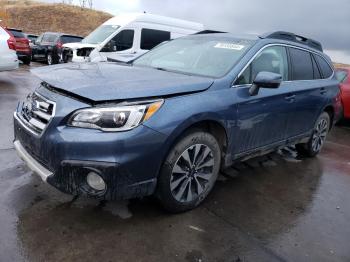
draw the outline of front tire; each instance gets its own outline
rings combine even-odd
[[[204,132],[194,132],[185,136],[172,148],[163,164],[158,180],[157,191],[156,193],[163,207],[168,211],[176,213],[183,212],[195,208],[205,199],[212,189],[217,179],[220,167],[221,155],[220,147],[215,137],[208,133]]]
[[[329,131],[331,122],[329,114],[327,112],[323,112],[320,116],[316,122],[313,132],[308,142],[304,144],[298,144],[296,145],[296,149],[301,155],[309,157],[315,157],[321,150],[325,142],[327,135]]]
[[[52,54],[48,53],[50,54],[47,54],[47,64],[49,65],[53,65],[54,63],[53,57]]]

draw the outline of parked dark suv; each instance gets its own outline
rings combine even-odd
[[[204,200],[213,187],[220,169],[224,171],[235,162],[295,144],[298,152],[311,157],[317,155],[323,146],[327,134],[341,112],[339,83],[335,77],[331,61],[322,51],[322,46],[316,41],[284,32],[278,32],[264,36],[240,38],[229,34],[211,34],[195,35],[177,39],[161,45],[129,64],[105,63],[70,64],[37,69],[33,71],[42,81],[41,85],[19,105],[14,115],[15,148],[27,165],[45,181],[64,192],[76,195],[85,195],[99,199],[122,199],[156,195],[164,207],[173,212],[180,212],[196,207]]]
[[[35,44],[32,48],[32,61],[43,61],[50,65],[59,63],[62,59],[63,44],[70,43],[80,42],[83,38],[83,37],[72,35],[60,33],[46,32],[39,36],[35,42]]]

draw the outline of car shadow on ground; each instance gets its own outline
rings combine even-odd
[[[234,246],[234,238],[242,234],[264,241],[288,230],[295,222],[312,204],[313,196],[318,187],[322,171],[321,163],[316,159],[298,159],[293,149],[288,149],[248,161],[235,166],[235,171],[229,176],[220,175],[218,183],[208,198],[198,209],[182,214],[172,215],[162,210],[157,201],[151,197],[140,200],[103,202],[81,198],[74,198],[60,193],[33,176],[30,183],[26,184],[20,191],[16,191],[16,199],[25,199],[27,206],[21,210],[17,227],[19,238],[26,254],[35,260],[51,257],[55,260],[76,258],[83,252],[95,256],[96,248],[105,250],[103,259],[116,253],[125,258],[130,258],[130,245],[136,250],[135,257],[146,254],[146,261],[157,255],[152,252],[166,253],[165,248],[173,248],[174,255],[191,256],[193,249],[197,257],[218,257],[226,250],[219,242],[227,241],[237,253],[241,252],[242,246]],[[68,257],[64,255],[68,245],[72,253]],[[179,239],[185,239],[181,243],[173,244]],[[215,253],[209,245],[217,246]],[[237,232],[232,235],[231,230]],[[187,250],[186,254],[181,253]]]

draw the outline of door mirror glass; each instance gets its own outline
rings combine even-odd
[[[258,73],[250,89],[249,90],[250,96],[257,95],[260,88],[268,88],[275,89],[279,87],[282,81],[282,75],[280,74],[268,72],[264,72],[264,71]]]

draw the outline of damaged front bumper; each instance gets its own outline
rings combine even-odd
[[[32,171],[40,176],[42,180],[53,186],[62,192],[74,195],[82,195],[103,200],[129,199],[151,195],[155,190],[158,175],[165,149],[162,145],[166,142],[166,136],[152,129],[142,125],[132,130],[124,132],[105,132],[89,129],[69,127],[64,124],[66,118],[73,109],[68,107],[62,99],[55,109],[55,116],[41,134],[34,133],[17,115],[21,113],[23,105],[19,105],[14,115],[14,145],[18,154]],[[103,178],[107,190],[97,191],[88,185],[87,176],[91,171]],[[51,96],[47,98],[55,101],[60,98]],[[64,98],[69,104],[73,103],[71,98]],[[83,104],[76,104],[73,108],[82,108]]]
[[[47,169],[32,157],[25,149],[22,145],[20,141],[16,140],[15,142],[14,140],[14,146],[17,153],[20,158],[25,162],[28,167],[28,168],[41,177],[41,179],[45,182],[47,182],[47,179],[51,176],[53,176],[53,173]]]

